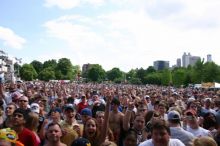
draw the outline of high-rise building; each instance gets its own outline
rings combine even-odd
[[[185,51],[182,57],[182,66],[184,67],[188,67],[189,65],[194,66],[196,62],[200,59],[202,59],[198,56],[192,56],[190,53],[186,54]]]
[[[154,66],[155,70],[162,70],[168,68],[169,68],[169,61],[165,61],[159,60],[158,61],[154,61]]]
[[[189,52],[187,55],[185,51],[182,57],[182,66],[184,67],[188,67],[189,63],[190,65],[190,60],[191,54]]]
[[[212,56],[213,55],[209,54],[207,56],[207,62],[212,62]]]
[[[190,61],[189,65],[194,66],[197,61],[201,59],[199,56],[192,56],[190,57]]]
[[[181,58],[178,58],[177,60],[176,67],[181,67]]]

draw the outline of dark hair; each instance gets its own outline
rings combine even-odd
[[[160,119],[161,120],[157,120],[152,123],[152,127],[151,132],[152,134],[154,130],[164,130],[165,129],[168,133],[170,136],[170,129],[166,122],[165,121]]]
[[[138,136],[137,138],[137,132],[133,129],[129,129],[126,133],[124,139],[125,141],[126,137],[127,137],[131,135],[135,137],[137,140]]]
[[[15,110],[13,114],[19,113],[23,115],[24,120],[26,121],[28,116],[29,111],[24,109],[19,108]]]

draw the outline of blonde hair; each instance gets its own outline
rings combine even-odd
[[[39,123],[39,118],[38,114],[34,113],[35,112],[30,112],[28,115],[26,122],[26,128],[27,128],[32,131],[35,131],[36,133]]]
[[[202,137],[198,138],[195,138],[193,141],[193,145],[191,146],[218,146],[214,139],[210,137]]]

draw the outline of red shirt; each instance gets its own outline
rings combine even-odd
[[[19,135],[18,133],[18,139],[22,144],[23,142],[24,146],[39,146],[39,142],[38,144],[36,137],[33,132],[26,128],[25,127]]]
[[[81,110],[88,107],[88,103],[86,101],[85,103],[81,102],[78,104],[78,113],[81,113]]]

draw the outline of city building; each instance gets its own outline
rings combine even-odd
[[[16,76],[18,75],[15,75],[14,66],[15,62],[16,63],[20,64],[21,63],[21,59],[13,58],[14,57],[9,57],[9,55],[2,50],[0,50],[0,77],[7,81],[15,81],[17,77]]]
[[[213,55],[209,54],[207,56],[207,62],[212,62],[212,56]]]
[[[182,57],[182,67],[188,67],[189,65],[194,66],[196,62],[200,59],[202,59],[198,56],[192,56],[189,52],[188,55],[185,51]]]
[[[177,60],[176,67],[181,67],[181,58],[178,58]]]
[[[154,69],[157,70],[162,70],[167,68],[168,70],[169,66],[169,61],[157,60],[159,61],[154,61],[153,65],[154,63]]]

